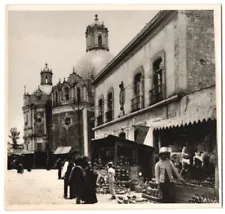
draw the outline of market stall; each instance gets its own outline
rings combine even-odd
[[[71,156],[75,156],[78,152],[75,151],[73,147],[68,146],[66,147],[57,147],[57,148],[53,153],[51,162],[52,160],[53,164],[53,168],[57,167],[56,166],[57,159],[58,160],[60,159],[62,163],[62,165],[66,158],[67,158]]]
[[[153,159],[154,155],[154,148],[146,145],[136,143],[136,142],[121,138],[113,135],[110,135],[105,138],[93,140],[91,145],[92,155],[92,163],[97,164],[103,169],[108,162],[113,162],[114,165],[117,171],[117,180],[125,181],[137,178],[140,171],[144,179],[151,179],[153,175],[154,161]]]
[[[177,202],[186,203],[190,201],[196,201],[192,203],[204,203],[204,201],[210,201],[210,203],[215,203],[215,201],[218,201],[218,182],[217,175],[218,171],[217,166],[217,153],[216,124],[216,120],[206,120],[196,123],[185,125],[180,126],[182,127],[162,127],[154,131],[155,141],[154,143],[155,147],[167,146],[171,148],[171,159],[178,170],[186,181],[188,185],[182,186],[179,184],[175,184],[176,190]]]

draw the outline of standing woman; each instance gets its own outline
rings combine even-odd
[[[161,191],[162,199],[161,203],[175,203],[175,198],[174,179],[173,174],[175,174],[178,179],[183,183],[185,183],[185,181],[181,176],[176,168],[170,159],[170,148],[168,147],[161,147],[159,151],[159,160],[156,164],[155,169],[155,174],[156,182],[157,182],[159,186],[159,190]]]
[[[91,162],[88,162],[84,160],[84,166],[85,184],[85,188],[83,200],[84,200],[85,204],[93,204],[99,202],[97,201],[96,190],[96,184],[98,176],[98,175],[93,169],[91,165]]]
[[[83,197],[84,199],[85,182],[85,177],[84,172],[82,166],[83,168],[83,159],[81,158],[77,158],[75,161],[75,167],[73,167],[73,169],[71,173],[70,180],[71,184],[73,187],[73,193],[76,198],[76,204],[81,204]]]

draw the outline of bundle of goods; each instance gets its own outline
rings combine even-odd
[[[192,186],[201,187],[205,187],[214,188],[215,182],[215,178],[213,176],[209,176],[211,177],[208,177],[204,179],[190,179],[184,178],[186,181],[188,185]]]
[[[124,196],[120,196],[116,197],[118,198],[117,202],[120,204],[140,204],[148,202],[149,201],[145,198],[139,197],[135,195],[128,195]]]
[[[128,189],[130,189],[130,185],[131,181],[121,181],[117,180],[115,184],[115,190],[116,194],[124,194],[128,192]]]
[[[94,160],[93,165],[94,169],[97,170],[101,170],[106,168],[106,163],[102,162],[102,161],[99,157],[98,161],[97,159]]]
[[[98,174],[97,185],[97,190],[96,188],[97,193],[101,194],[105,194],[109,193],[109,187],[108,180],[106,172],[106,170],[96,170]]]
[[[156,202],[155,203],[160,201],[160,191],[158,189],[158,184],[153,180],[151,181],[146,181],[144,186],[142,197],[145,198],[146,198],[152,202]]]
[[[201,196],[195,193],[195,195],[187,202],[192,203],[218,203],[218,199],[215,195],[211,194],[213,195],[206,195],[208,196],[203,195]]]
[[[107,184],[102,185],[101,187],[97,187],[96,192],[100,194],[108,194],[109,192],[109,185]]]
[[[215,178],[211,177],[209,177],[203,180],[190,179],[186,179],[187,182],[192,185],[199,186],[208,187],[213,188],[215,184]]]

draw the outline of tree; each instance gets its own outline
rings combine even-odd
[[[16,128],[11,128],[10,131],[9,139],[10,137],[12,140],[12,147],[13,149],[17,149],[18,148],[18,144],[17,141],[20,137],[19,134],[20,136],[20,132],[16,130],[18,129]]]

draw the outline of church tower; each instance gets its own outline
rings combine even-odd
[[[42,69],[40,74],[41,76],[41,84],[40,89],[44,92],[49,95],[51,93],[52,87],[52,76],[53,74],[51,69],[49,69],[47,64],[45,64],[45,68],[43,70]]]
[[[95,17],[94,22],[90,25],[87,26],[85,34],[86,34],[86,52],[93,50],[104,50],[109,51],[108,38],[108,30],[105,26],[103,22],[101,23],[98,18],[98,15],[95,15]]]

